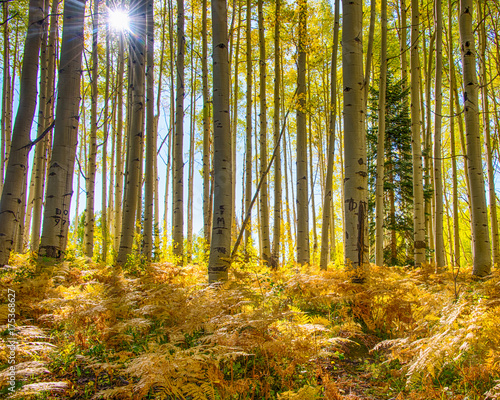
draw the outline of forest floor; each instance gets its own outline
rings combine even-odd
[[[0,272],[0,398],[25,399],[357,399],[404,400],[451,399],[455,400],[500,399],[500,274],[497,270],[484,282],[470,279],[470,270],[435,274],[430,266],[415,270],[398,267],[387,268],[371,267],[365,284],[354,284],[342,270],[333,268],[326,272],[311,268],[284,267],[278,271],[272,271],[257,264],[242,263],[233,265],[230,281],[216,287],[206,284],[206,265],[190,265],[180,268],[167,263],[134,266],[121,270],[80,258],[54,264],[46,260],[36,262],[27,256],[15,255],[9,267]],[[10,365],[16,365],[15,378],[10,372]]]

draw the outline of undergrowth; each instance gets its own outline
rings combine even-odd
[[[334,268],[326,272],[311,268],[284,268],[276,272],[256,265],[233,264],[230,281],[220,286],[209,286],[206,282],[206,265],[191,265],[181,268],[165,263],[148,265],[132,274],[80,258],[58,264],[36,263],[25,256],[15,256],[11,267],[0,274],[2,293],[0,312],[0,397],[48,399],[241,399],[500,399],[500,277],[497,272],[486,282],[474,282],[468,278],[468,270],[458,276],[463,291],[456,297],[452,273],[433,274],[430,266],[415,270],[371,267],[369,281],[362,285],[352,283],[343,271]],[[16,385],[14,395],[8,391],[8,363],[7,288],[16,292]]]

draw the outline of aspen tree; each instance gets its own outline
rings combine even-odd
[[[418,0],[412,0],[411,5],[411,56],[410,60],[411,68],[411,118],[412,140],[413,174],[414,217],[414,225],[413,229],[414,241],[414,259],[415,267],[420,267],[425,261],[425,251],[426,247],[425,236],[425,226],[423,184],[423,176],[421,138],[420,130],[421,128],[419,87],[420,77],[419,54],[420,20],[420,14]]]
[[[383,246],[384,236],[384,182],[385,170],[384,166],[385,160],[385,135],[386,99],[387,75],[387,0],[381,0],[381,28],[382,32],[381,45],[381,60],[380,73],[379,94],[378,125],[377,157],[376,164],[376,191],[375,206],[376,210],[375,221],[375,264],[381,267],[384,263],[384,250]]]
[[[209,283],[227,280],[228,276],[228,269],[230,264],[231,224],[233,211],[232,186],[232,161],[231,138],[229,112],[229,76],[228,53],[227,10],[226,0],[213,0],[211,5],[212,15],[213,47],[213,101],[214,163],[214,189],[212,234],[208,272],[208,279]]]
[[[56,113],[52,151],[48,172],[48,177],[40,247],[39,253],[43,256],[55,258],[60,258],[64,256],[66,249],[68,230],[70,219],[69,215],[71,198],[73,193],[73,176],[77,142],[80,104],[80,91],[81,65],[84,37],[84,24],[85,0],[76,0],[71,2],[65,2],[63,14],[63,28],[59,67]]]
[[[98,68],[98,56],[97,52],[98,40],[98,29],[99,17],[98,0],[93,0],[92,25],[92,56],[91,85],[91,119],[90,128],[88,169],[86,175],[86,212],[85,217],[84,248],[84,252],[86,256],[91,258],[93,254],[94,242],[94,208],[96,167],[97,159],[97,108],[98,94],[97,90]]]
[[[344,232],[345,262],[348,270],[352,275],[352,281],[360,283],[364,281],[368,262],[368,238],[366,233],[368,221],[367,198],[367,167],[364,107],[364,91],[362,33],[362,0],[343,0],[343,27],[342,31],[343,61],[344,125],[344,162],[345,168],[344,191]]]
[[[142,142],[144,131],[144,110],[145,90],[144,86],[145,74],[145,64],[144,60],[146,35],[146,0],[134,0],[130,8],[135,11],[131,19],[131,31],[135,33],[129,37],[131,80],[129,85],[130,91],[129,107],[130,113],[130,123],[128,127],[128,148],[126,176],[124,188],[124,195],[120,244],[116,261],[117,265],[124,265],[131,252],[135,233],[136,213],[140,215],[140,204],[138,204],[138,194],[141,185],[140,164],[142,149]]]
[[[123,179],[124,181],[122,153],[123,143],[123,87],[124,65],[124,32],[119,32],[119,42],[117,63],[116,92],[117,113],[116,136],[116,146],[115,158],[116,162],[115,181],[114,201],[115,205],[114,216],[114,249],[117,254],[119,249],[121,235],[122,219]]]
[[[302,265],[310,263],[309,246],[309,221],[308,200],[307,145],[306,112],[306,46],[307,30],[306,26],[307,12],[307,0],[299,0],[298,4],[299,10],[298,38],[297,83],[297,137],[296,141],[297,151],[296,173],[297,185],[297,235],[296,239],[297,253],[297,263]]]
[[[481,49],[480,59],[481,89],[483,125],[487,172],[488,186],[488,200],[490,212],[490,222],[491,232],[492,252],[493,266],[500,266],[500,251],[499,234],[497,212],[497,201],[495,187],[494,171],[491,144],[491,134],[488,92],[488,75],[486,63],[486,47],[487,43],[485,23],[481,6],[483,2],[478,2],[478,6],[480,25],[480,51]],[[486,14],[486,4],[484,4]]]
[[[184,72],[185,41],[184,30],[184,0],[177,0],[177,42],[176,75],[177,79],[176,84],[175,130],[174,138],[173,159],[173,179],[172,228],[173,254],[178,258],[176,262],[182,265],[183,259],[184,202],[183,197],[184,185],[184,161],[183,157],[184,117],[184,97],[185,93]]]
[[[154,204],[154,185],[156,180],[155,167],[155,161],[157,134],[156,135],[154,112],[154,0],[147,0],[146,24],[147,28],[146,36],[147,40],[146,57],[146,139],[145,192],[144,196],[145,200],[144,221],[144,230],[143,253],[148,261],[150,261],[153,247],[153,226]]]
[[[109,24],[105,23],[105,28],[105,83],[104,106],[103,140],[102,149],[102,166],[101,199],[101,230],[102,238],[101,259],[106,263],[108,243],[108,214],[107,177],[107,146],[109,130],[109,97],[110,75],[110,60],[109,37]],[[109,0],[106,0],[106,7],[109,7]]]
[[[280,257],[280,242],[282,215],[282,194],[281,175],[282,171],[281,164],[281,147],[279,142],[280,130],[280,105],[281,75],[280,54],[281,50],[280,37],[280,16],[281,0],[276,0],[275,7],[274,46],[274,69],[275,73],[274,80],[274,102],[273,131],[274,145],[277,149],[274,164],[274,214],[273,237],[270,265],[274,268],[278,268]]]
[[[335,128],[337,112],[337,105],[336,101],[337,93],[337,69],[339,26],[339,16],[340,0],[335,0],[334,35],[331,62],[331,81],[329,126],[328,149],[327,167],[324,199],[323,208],[322,233],[321,241],[320,268],[326,270],[330,253],[328,249],[328,238],[330,226],[333,224],[333,219],[332,210],[333,172],[335,157]],[[333,234],[331,240],[333,243]]]
[[[443,230],[444,232],[443,219],[444,212],[443,207],[443,190],[441,158],[442,156],[441,144],[442,110],[442,71],[443,67],[442,52],[442,31],[443,29],[441,0],[435,0],[435,21],[436,43],[436,67],[435,71],[436,75],[435,90],[434,136],[434,197],[435,210],[434,223],[435,255],[436,271],[440,271],[444,268],[445,260]]]
[[[262,245],[260,250],[262,260],[267,263],[270,261],[271,252],[269,228],[268,186],[265,171],[267,167],[268,160],[267,149],[267,113],[266,90],[266,76],[267,78],[266,65],[265,36],[264,29],[263,0],[258,0],[258,16],[259,38],[259,88],[260,110],[259,119],[259,144],[260,150],[259,161],[259,174],[263,181],[260,192],[260,226]]]
[[[11,122],[12,118],[11,85],[10,49],[9,30],[9,2],[3,2],[2,6],[3,12],[3,20],[5,21],[3,25],[3,66],[2,89],[2,104],[1,127],[1,133],[0,166],[0,190],[3,189],[5,174],[5,170],[11,138]]]
[[[54,115],[54,95],[56,46],[55,42],[58,22],[57,14],[58,10],[58,0],[53,0],[51,8],[49,31],[45,49],[42,52],[41,60],[39,104],[38,127],[37,135],[39,136],[52,124]],[[44,191],[46,178],[47,164],[47,160],[52,134],[49,132],[45,138],[36,146],[35,151],[33,192],[32,203],[32,208],[30,248],[32,252],[38,252],[40,237]]]
[[[473,252],[473,275],[480,277],[488,275],[491,270],[491,252],[488,228],[488,221],[484,179],[481,154],[478,101],[478,86],[476,72],[476,52],[472,26],[472,19],[473,7],[472,0],[460,0],[459,25],[461,45],[461,51],[463,70],[464,109],[465,117],[467,157],[468,161],[468,172],[470,186]]]
[[[252,73],[253,69],[252,64],[252,51],[251,28],[252,7],[251,0],[247,0],[246,3],[246,136],[245,159],[245,214],[247,213],[250,207],[252,195],[252,113]],[[250,216],[245,228],[245,251],[248,257],[248,248],[251,243],[251,218]]]
[[[23,65],[20,80],[19,104],[14,126],[3,188],[0,201],[0,266],[7,264],[14,244],[14,233],[16,225],[19,226],[23,204],[22,198],[25,193],[28,162],[28,154],[31,147],[30,138],[30,132],[35,110],[37,98],[37,79],[39,64],[39,54],[44,22],[43,0],[30,0],[29,7],[28,28],[24,48]]]

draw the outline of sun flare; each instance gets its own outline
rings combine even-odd
[[[108,20],[110,28],[116,31],[128,31],[130,28],[130,18],[127,11],[123,9],[115,9],[113,10],[109,10],[108,15]]]

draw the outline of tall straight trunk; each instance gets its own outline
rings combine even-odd
[[[3,40],[4,44],[3,49],[3,77],[2,104],[1,133],[0,178],[0,189],[2,191],[5,177],[5,169],[8,158],[8,153],[10,149],[10,144],[12,132],[12,113],[11,96],[10,54],[10,43],[9,36],[10,32],[9,27],[9,2],[5,2],[2,4],[4,25],[3,30]]]
[[[411,57],[410,61],[411,67],[411,119],[412,141],[413,175],[414,221],[413,231],[414,241],[414,259],[415,267],[420,267],[425,261],[425,252],[426,248],[425,235],[425,224],[423,186],[422,150],[420,129],[421,129],[419,88],[420,78],[419,51],[420,21],[420,14],[418,0],[412,0],[411,5],[412,9],[411,14],[412,25],[411,36]]]
[[[116,142],[116,149],[115,153],[116,167],[115,173],[116,177],[115,195],[114,200],[115,205],[114,216],[114,249],[116,253],[118,252],[121,235],[122,207],[123,189],[123,163],[122,159],[123,137],[123,89],[124,61],[124,53],[123,34],[120,32],[117,66],[117,81],[116,85],[117,109]]]
[[[345,165],[344,196],[345,209],[344,214],[344,230],[345,264],[354,282],[364,282],[368,260],[368,238],[366,233],[368,224],[367,195],[367,171],[364,105],[363,51],[362,42],[362,0],[343,0],[343,26],[342,35],[343,57],[344,128],[344,161]]]
[[[370,20],[368,41],[367,45],[366,62],[364,74],[364,91],[365,113],[366,117],[366,109],[367,105],[371,74],[372,70],[373,48],[374,37],[375,29],[376,5],[376,0],[370,0]]]
[[[407,11],[406,0],[400,0],[401,19],[400,26],[401,33],[400,38],[400,47],[401,69],[401,78],[403,81],[404,88],[406,88],[408,84],[408,73],[407,50],[408,50],[407,43],[407,32],[408,28],[407,23]]]
[[[333,179],[333,173],[335,158],[335,128],[337,112],[337,105],[336,101],[337,95],[337,66],[338,50],[339,28],[339,16],[340,0],[335,0],[334,35],[331,62],[331,81],[329,125],[328,150],[327,167],[325,189],[325,193],[323,205],[322,233],[321,240],[320,268],[326,271],[329,260],[329,232],[331,224],[333,221],[332,215]],[[333,236],[330,240],[333,242]]]
[[[488,75],[486,61],[486,33],[485,22],[483,18],[483,13],[481,8],[482,2],[478,2],[479,18],[480,22],[480,34],[481,66],[480,70],[481,78],[481,91],[483,114],[483,124],[487,171],[488,185],[488,200],[490,211],[490,220],[492,248],[493,266],[500,266],[500,252],[499,233],[497,213],[497,201],[495,187],[495,183],[493,162],[491,146],[491,135],[488,90]],[[486,4],[484,4],[485,9],[484,14],[487,13]]]
[[[460,226],[458,204],[458,188],[456,152],[455,135],[455,118],[453,78],[454,74],[454,63],[450,62],[450,75],[451,79],[449,99],[450,115],[450,142],[451,152],[452,174],[452,194],[453,216],[453,250],[454,258],[452,262],[454,267],[459,268],[460,266]],[[453,52],[452,20],[452,3],[451,5],[452,0],[448,0],[449,15],[448,19],[449,39],[449,56],[451,60]]]
[[[73,176],[78,134],[80,99],[81,64],[84,40],[84,24],[85,0],[77,0],[70,2],[65,2],[63,16],[63,29],[59,68],[56,114],[52,151],[49,168],[40,248],[39,253],[43,256],[55,258],[61,258],[65,254],[70,217],[69,213],[71,200],[73,192]]]
[[[238,21],[236,31],[236,43],[234,51],[235,52],[234,61],[234,87],[232,93],[232,99],[233,103],[232,112],[232,125],[231,129],[232,151],[232,178],[233,184],[232,188],[233,208],[235,211],[236,193],[236,183],[237,161],[237,154],[236,150],[238,119],[239,70],[240,41],[241,37],[241,32],[242,10],[241,1],[233,0],[233,17],[231,29],[231,39],[229,60],[230,64],[233,62],[233,31],[234,33],[233,25],[235,17],[236,9],[238,13]],[[235,242],[236,230],[236,213],[233,213],[232,223],[232,241]]]
[[[315,195],[314,186],[315,188],[315,175],[313,167],[314,150],[312,130],[312,119],[310,111],[306,116],[308,137],[309,169],[310,195],[309,199],[310,205],[312,224],[312,254],[309,258],[315,259],[317,247],[317,235],[316,218]],[[311,104],[311,69],[308,56],[306,56],[307,74],[307,104]]]
[[[36,83],[38,74],[40,45],[43,32],[43,0],[30,0],[29,21],[24,48],[24,56],[20,84],[19,105],[15,121],[3,188],[0,201],[0,266],[7,264],[14,244],[14,232],[22,217],[23,198],[25,196],[28,161],[28,154],[30,147],[30,132],[36,106],[37,92],[37,87]]]
[[[211,168],[210,163],[210,130],[209,109],[210,105],[208,83],[208,60],[207,17],[207,8],[208,10],[207,0],[203,0],[202,11],[202,78],[203,110],[203,208],[204,230],[205,244],[210,245],[211,223],[210,190],[210,172]]]
[[[441,0],[435,0],[435,7],[436,47],[436,67],[435,71],[436,75],[435,90],[434,137],[434,201],[435,207],[434,226],[435,254],[436,270],[440,271],[444,268],[445,262],[444,243],[443,232],[444,234],[443,217],[444,213],[443,206],[443,190],[441,158],[442,156],[441,144],[442,110],[442,72],[443,65],[442,56],[442,32],[443,28]]]
[[[251,29],[252,5],[251,0],[247,0],[246,5],[246,136],[245,159],[245,213],[246,215],[250,207],[252,196],[252,73],[253,69],[252,64],[252,50]],[[252,240],[251,235],[251,218],[249,218],[245,228],[245,251],[248,256],[248,248],[250,245]]]
[[[58,21],[57,17],[58,5],[58,0],[53,0],[51,9],[50,20],[50,29],[47,40],[46,47],[42,53],[41,63],[46,65],[41,67],[40,84],[40,89],[38,129],[37,133],[39,137],[46,128],[52,124],[54,115],[54,94],[56,46],[56,36]],[[42,215],[43,199],[46,178],[48,154],[52,136],[50,133],[36,146],[35,153],[35,161],[34,170],[35,178],[33,186],[31,236],[31,251],[37,253],[39,247]]]
[[[154,109],[154,0],[147,0],[147,6],[146,21],[147,29],[146,36],[147,41],[146,58],[146,144],[145,187],[144,200],[145,198],[144,221],[143,253],[147,261],[151,260],[153,245],[153,226],[154,204],[154,185],[156,181],[155,166],[156,145],[157,137],[155,126]]]
[[[98,68],[98,55],[97,51],[98,39],[98,16],[99,18],[98,0],[93,0],[92,25],[92,59],[91,82],[91,119],[89,145],[88,169],[86,175],[86,211],[84,239],[85,243],[84,248],[84,252],[86,256],[91,258],[93,254],[94,242],[94,213],[95,185],[97,154],[97,108],[98,94],[97,90]]]
[[[230,265],[231,225],[233,212],[232,185],[232,158],[229,110],[229,89],[230,81],[229,76],[228,53],[227,10],[226,0],[212,0],[212,9],[213,53],[213,101],[214,163],[214,188],[212,236],[208,272],[209,283],[226,280],[228,279],[228,269]]]
[[[280,259],[280,241],[282,217],[282,192],[281,175],[282,171],[281,166],[281,149],[279,141],[280,131],[280,112],[281,100],[280,96],[281,84],[281,75],[280,54],[281,50],[280,37],[280,14],[281,0],[276,0],[275,7],[274,47],[274,69],[275,73],[274,80],[274,104],[273,127],[273,133],[274,145],[276,149],[276,156],[274,162],[274,215],[273,236],[272,249],[270,263],[271,267],[278,268]]]
[[[140,215],[140,204],[138,204],[138,195],[141,184],[140,167],[144,126],[144,110],[145,90],[144,86],[145,76],[145,62],[144,58],[146,37],[146,0],[134,0],[131,7],[135,14],[134,23],[131,27],[132,31],[138,33],[129,37],[130,53],[131,77],[130,88],[131,96],[129,100],[130,122],[128,129],[128,148],[126,176],[124,188],[124,196],[120,244],[116,261],[117,265],[124,265],[132,251],[132,247],[134,239],[136,222],[136,213]]]
[[[173,162],[173,201],[172,205],[173,209],[172,233],[173,247],[173,253],[177,258],[176,262],[181,266],[183,262],[184,206],[183,194],[184,186],[184,167],[183,152],[184,122],[184,97],[185,93],[184,74],[185,36],[184,35],[184,0],[177,0],[177,32],[176,83],[175,132],[174,139]]]
[[[297,84],[297,96],[298,100],[296,121],[297,119],[297,136],[296,140],[297,152],[297,157],[296,161],[297,169],[296,173],[297,185],[297,236],[296,240],[297,248],[297,263],[302,265],[310,263],[309,244],[309,218],[308,203],[307,142],[306,115],[306,44],[307,30],[306,26],[307,14],[307,0],[302,0],[298,1],[299,13],[298,39]]]
[[[188,183],[187,216],[187,249],[186,254],[187,258],[187,262],[191,262],[193,245],[192,247],[193,233],[193,189],[194,167],[195,128],[195,121],[196,107],[195,100],[196,86],[194,57],[191,57],[190,66],[191,97],[190,100],[190,125],[189,148],[188,171]],[[191,43],[194,43],[194,22],[191,18]]]
[[[478,96],[478,86],[476,74],[476,52],[472,26],[472,19],[473,7],[472,0],[460,0],[459,26],[460,34],[463,71],[464,109],[465,115],[466,137],[469,183],[470,181],[472,231],[473,241],[473,275],[480,277],[490,274],[491,269],[491,251],[488,228],[488,220],[484,178],[482,165],[479,123]]]
[[[104,115],[103,132],[103,136],[104,138],[102,148],[102,171],[101,194],[101,230],[102,238],[101,259],[106,263],[108,243],[108,214],[107,177],[107,146],[109,130],[109,96],[110,74],[110,62],[109,39],[109,25],[106,23],[105,38],[105,66],[106,70],[105,75]],[[109,0],[106,0],[106,6],[109,6]]]
[[[259,138],[260,154],[259,175],[263,181],[260,192],[260,215],[261,223],[260,227],[262,240],[261,255],[261,259],[268,264],[271,254],[269,227],[268,187],[265,171],[268,163],[267,146],[267,114],[266,91],[266,60],[265,41],[264,28],[263,5],[263,0],[257,0],[258,10],[259,42],[259,93],[260,103],[259,126]]]
[[[379,91],[378,130],[377,154],[376,169],[376,191],[375,206],[376,210],[375,215],[375,264],[381,267],[384,263],[384,205],[385,147],[385,129],[386,125],[385,121],[386,111],[387,63],[387,0],[382,0],[381,5],[381,27],[382,31],[381,48],[381,61]]]

